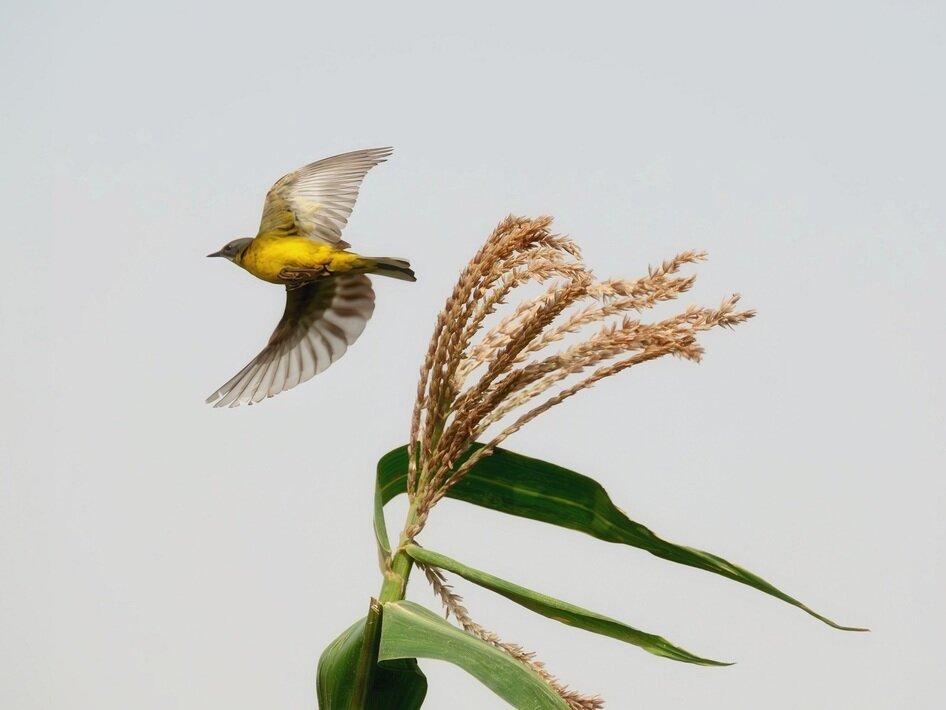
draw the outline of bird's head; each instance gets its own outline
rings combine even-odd
[[[233,262],[246,248],[253,240],[250,238],[240,238],[232,241],[223,246],[219,251],[206,255],[209,257],[223,257]]]

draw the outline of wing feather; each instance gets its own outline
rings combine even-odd
[[[307,165],[285,176],[275,183],[267,194],[260,226],[260,233],[283,233],[287,235],[300,235],[341,248],[350,247],[341,238],[341,233],[351,214],[363,179],[371,168],[387,159],[393,149],[388,147],[355,151],[327,158]]]
[[[361,334],[374,309],[374,293],[368,276],[348,274],[312,283],[287,291],[286,308],[267,345],[256,357],[206,400],[216,407],[234,407],[244,403],[252,404],[294,387],[323,371],[344,354],[347,349]]]

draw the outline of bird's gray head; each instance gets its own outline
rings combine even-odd
[[[227,243],[223,248],[216,252],[206,255],[209,257],[223,257],[233,262],[237,256],[243,252],[252,240],[252,238],[239,238]]]

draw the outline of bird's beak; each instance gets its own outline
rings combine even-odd
[[[210,257],[221,257],[223,256],[222,249],[221,251],[215,252],[207,255],[208,259]]]

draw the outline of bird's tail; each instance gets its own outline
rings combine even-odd
[[[381,257],[368,257],[374,266],[370,273],[386,276],[393,278],[412,282],[416,281],[416,277],[407,260],[397,258]]]

